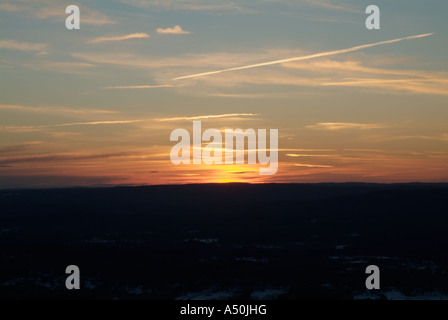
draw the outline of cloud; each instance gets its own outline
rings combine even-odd
[[[340,73],[346,75],[350,72],[366,73],[370,74],[391,75],[395,75],[399,76],[402,75],[407,76],[420,74],[418,72],[410,70],[395,70],[383,69],[367,67],[362,65],[361,61],[355,61],[351,60],[345,61],[339,61],[327,59],[325,60],[315,61],[299,62],[295,62],[285,63],[283,66],[287,68],[311,71],[316,72],[321,72],[327,74],[329,72]]]
[[[330,155],[312,154],[286,154],[287,157],[330,157]]]
[[[147,89],[158,88],[162,88],[175,87],[172,85],[134,85],[131,85],[127,86],[117,86],[105,87],[102,89]]]
[[[0,10],[11,12],[17,12],[17,13],[35,17],[39,19],[52,19],[64,22],[67,17],[65,10],[67,4],[63,5],[62,1],[46,0],[34,0],[26,1],[22,0],[18,1],[15,1],[22,4],[20,6],[6,3],[0,5]],[[116,22],[109,17],[98,11],[93,10],[83,5],[80,6],[81,16],[81,24],[98,25],[106,25],[115,24]]]
[[[162,8],[167,10],[208,11],[228,11],[249,12],[249,10],[242,7],[234,3],[235,2],[222,3],[222,1],[217,1],[205,0],[201,1],[195,0],[185,0],[181,1],[175,0],[122,0],[122,2],[139,7],[145,8],[150,7]]]
[[[172,28],[164,28],[166,29],[161,28],[157,28],[157,33],[162,34],[190,34],[191,32],[183,30],[179,25],[177,25]]]
[[[39,61],[35,61],[23,62],[18,65],[22,68],[28,68],[34,70],[50,70],[54,72],[66,73],[71,74],[92,74],[97,70],[93,69],[98,66],[92,63],[75,61],[57,62],[53,62],[46,59],[42,59]]]
[[[140,122],[141,122],[146,120],[127,120],[105,121],[99,121],[81,122],[77,122],[67,123],[48,125],[26,126],[10,126],[0,127],[0,128],[8,130],[31,130],[47,128],[60,127],[75,126],[94,125],[98,125],[121,124],[128,124]]]
[[[70,126],[89,125],[94,125],[113,124],[126,124],[140,122],[144,120],[117,120],[115,121],[100,121],[82,122],[66,123],[53,125],[43,126],[40,127],[61,127]]]
[[[194,54],[186,54],[175,57],[167,57],[153,56],[133,54],[128,52],[117,53],[113,52],[103,53],[105,52],[75,52],[71,54],[74,58],[79,59],[93,63],[104,64],[108,64],[126,67],[140,68],[152,68],[185,67],[189,68],[196,67],[204,67],[223,68],[229,66],[247,63],[255,59],[270,58],[279,52],[235,53],[225,53],[221,52]],[[164,74],[168,70],[163,70]]]
[[[270,0],[248,1],[227,1],[227,2],[216,0],[120,0],[124,3],[142,8],[152,8],[170,10],[195,11],[207,11],[223,13],[224,12],[231,12],[246,13],[250,14],[257,13],[264,11],[262,7],[267,7],[267,10],[272,10],[272,6],[265,6],[266,4],[278,6],[289,6],[286,8],[293,12],[303,8],[303,4],[308,6],[321,8],[336,11],[343,11],[353,13],[364,13],[364,11],[349,4],[342,3],[336,4],[330,0]]]
[[[74,62],[49,62],[47,63],[43,63],[43,67],[48,68],[62,69],[73,68],[89,68],[96,67],[96,65],[90,63]]]
[[[433,94],[448,95],[448,78],[446,75],[438,78],[424,78],[390,79],[377,79],[373,78],[367,79],[366,78],[360,79],[352,79],[349,81],[342,81],[322,83],[321,86],[335,86],[360,87],[393,90],[399,90],[423,94]],[[435,71],[433,75],[438,75]]]
[[[122,36],[110,37],[101,37],[90,40],[89,43],[97,43],[113,41],[120,41],[132,39],[151,38],[149,37],[151,36],[145,33],[133,33],[135,34],[130,34]]]
[[[25,151],[29,149],[33,146],[36,145],[44,143],[41,141],[30,141],[32,142],[27,142],[19,144],[6,146],[4,147],[0,147],[0,155],[1,155],[20,152]]]
[[[384,138],[384,140],[397,140],[416,139],[426,140],[441,141],[448,141],[448,132],[447,134],[443,134],[436,136],[429,136],[419,135],[399,136],[392,136],[394,137],[389,136]]]
[[[81,16],[81,24],[98,25],[105,25],[116,24],[116,21],[114,21],[109,17],[100,12],[90,9],[84,6],[80,6]],[[54,6],[53,1],[51,6],[39,10],[31,9],[34,16],[40,19],[54,18],[60,21],[65,21],[67,15],[65,12],[65,6],[58,5]]]
[[[234,114],[230,114],[210,115],[205,115],[189,117],[181,117],[165,118],[155,119],[153,120],[162,121],[182,121],[195,120],[208,119],[225,118],[230,117],[249,116],[255,116],[259,114],[247,113],[236,113]]]
[[[225,69],[207,72],[184,76],[174,78],[171,80],[178,80],[191,78],[200,77],[227,72],[261,67],[285,63],[295,61],[300,61],[312,59],[329,56],[347,53],[361,50],[376,46],[394,43],[406,40],[416,39],[426,37],[432,35],[432,33],[424,34],[412,36],[379,42],[365,45],[362,45],[345,49],[325,52],[304,56],[271,61],[267,62]]]
[[[30,132],[42,129],[51,128],[77,126],[110,125],[131,124],[135,123],[139,123],[151,121],[165,122],[176,121],[188,121],[206,119],[215,119],[235,117],[249,117],[258,115],[259,114],[247,113],[236,113],[234,114],[206,115],[203,115],[188,117],[155,118],[155,119],[148,118],[144,119],[120,120],[90,121],[82,122],[74,122],[44,125],[22,126],[6,126],[0,127],[0,129],[12,132]],[[5,109],[9,108],[19,110],[27,110],[38,111],[38,109],[21,106],[7,105],[0,105],[0,111],[3,107]],[[65,111],[65,109],[60,110],[56,109],[54,110],[61,111]],[[103,112],[100,109],[99,112]]]
[[[354,129],[363,129],[361,130],[370,129],[376,129],[385,128],[385,126],[381,124],[373,124],[353,123],[318,123],[314,125],[305,126],[309,129],[328,130],[333,130]]]
[[[50,107],[29,106],[17,105],[0,105],[0,112],[2,109],[7,110],[13,110],[29,112],[55,113],[70,114],[89,114],[87,115],[96,114],[112,114],[117,113],[117,111],[105,110],[94,109],[78,108],[72,108]]]
[[[438,71],[412,70],[377,68],[364,65],[362,61],[339,61],[326,59],[314,61],[300,61],[284,63],[281,68],[271,69],[256,69],[242,73],[227,73],[223,76],[218,77],[196,78],[199,82],[202,78],[200,90],[194,91],[191,87],[200,83],[191,81],[181,83],[185,86],[188,86],[188,90],[183,90],[183,94],[213,95],[213,90],[203,90],[204,85],[219,87],[234,87],[248,85],[270,85],[312,87],[333,87],[362,88],[377,91],[383,93],[396,93],[429,94],[448,95],[448,72]],[[384,64],[384,57],[379,56],[365,56],[366,61],[371,65]],[[265,91],[257,98],[266,97],[277,97],[278,91]],[[299,73],[295,70],[306,71]],[[227,92],[228,97],[233,95]],[[254,94],[253,99],[258,97]]]
[[[333,166],[325,165],[321,165],[305,164],[294,164],[292,165],[300,167],[315,168],[333,168]]]
[[[0,10],[11,12],[17,12],[22,10],[22,7],[10,4],[4,3],[2,4],[0,4]]]
[[[333,149],[293,149],[290,148],[286,149],[279,149],[279,151],[290,152],[333,152],[337,150]]]
[[[43,188],[56,187],[89,186],[98,186],[113,185],[115,186],[126,180],[124,178],[117,176],[106,176],[84,175],[81,173],[73,175],[57,174],[26,174],[20,173],[18,174],[2,174],[2,179],[0,182],[0,188],[4,189],[19,188],[23,188],[23,186],[36,188],[45,187]]]
[[[344,11],[354,13],[364,13],[363,11],[353,7],[353,6],[346,4],[335,4],[334,1],[332,2],[329,0],[301,0],[306,4],[312,6],[314,6],[327,9],[332,10]]]
[[[94,154],[54,154],[50,155],[28,156],[20,157],[6,158],[0,159],[0,165],[5,165],[21,163],[49,162],[58,161],[64,161],[87,160],[104,159],[116,157],[125,157],[135,155],[134,153],[124,152],[119,153]]]
[[[38,43],[18,42],[14,40],[0,40],[0,48],[11,49],[11,50],[30,51],[38,51],[38,52],[46,50],[47,46],[46,44]]]

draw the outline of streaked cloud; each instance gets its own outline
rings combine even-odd
[[[129,52],[73,52],[71,57],[93,63],[117,65],[117,66],[137,68],[156,68],[181,67],[185,68],[214,67],[223,68],[230,65],[237,65],[243,63],[248,63],[255,60],[270,58],[279,52],[262,51],[255,53],[230,53],[222,52],[200,53],[190,53],[177,56],[161,57],[163,56],[148,56],[148,54],[136,54]],[[166,73],[167,69],[162,71]]]
[[[353,79],[349,81],[342,81],[322,83],[322,86],[360,87],[377,89],[396,90],[405,91],[423,94],[433,94],[448,95],[448,79],[446,76],[439,78],[422,78],[418,79],[414,78],[400,79],[378,79],[374,78],[368,79],[364,78],[360,79]]]
[[[159,8],[169,10],[175,10],[198,11],[229,11],[248,12],[248,9],[238,5],[234,2],[223,3],[222,1],[210,0],[185,0],[181,1],[175,0],[122,0],[122,2],[139,7],[148,8],[152,7],[155,8]]]
[[[341,3],[341,1],[337,4],[336,5],[335,1],[327,0],[300,0],[304,3],[308,5],[327,9],[340,11],[344,11],[354,13],[364,13],[363,11],[358,8],[357,8],[350,4],[345,3]]]
[[[423,94],[448,95],[448,72],[428,70],[409,70],[371,67],[365,63],[382,65],[383,56],[367,56],[365,62],[351,60],[345,61],[326,60],[293,62],[282,64],[282,68],[273,69],[263,68],[245,72],[234,73],[230,72],[218,77],[194,78],[200,81],[201,89],[204,85],[213,86],[220,89],[224,87],[235,88],[247,85],[271,85],[305,87],[336,87],[359,88],[391,94]],[[189,81],[181,84],[188,86],[188,90],[183,90],[184,94],[196,95],[191,88],[200,83]],[[260,93],[266,97],[278,97],[278,92],[269,90]],[[200,90],[196,94],[212,96],[210,88],[207,92]],[[299,73],[294,70],[306,71]],[[232,96],[231,92],[226,94]]]
[[[50,19],[64,22],[67,17],[65,10],[67,4],[58,1],[44,0],[37,0],[31,1],[18,0],[14,1],[10,1],[15,3],[4,3],[0,4],[0,10],[23,15],[30,16],[40,19]],[[90,25],[108,25],[117,23],[113,19],[99,11],[91,9],[83,5],[79,5],[82,17],[82,23]]]
[[[359,61],[342,61],[324,60],[304,63],[300,62],[287,63],[283,66],[290,68],[310,71],[316,74],[323,74],[334,77],[332,80],[319,81],[316,85],[323,86],[330,86],[376,88],[383,88],[389,90],[398,90],[419,93],[448,94],[448,73],[439,71],[404,70],[367,67]]]
[[[67,14],[65,12],[65,6],[62,4],[56,4],[52,1],[50,5],[48,2],[48,6],[41,9],[35,9],[29,8],[30,12],[36,17],[40,19],[54,19],[59,21],[63,21],[67,18]],[[106,25],[115,24],[118,23],[111,18],[101,12],[94,10],[83,5],[78,7],[80,7],[82,24],[97,25]]]
[[[330,155],[314,154],[286,154],[287,157],[331,157]]]
[[[333,168],[333,166],[326,165],[322,165],[306,164],[292,164],[295,166],[299,167],[316,168]]]
[[[343,61],[339,61],[327,59],[323,60],[316,61],[298,62],[290,62],[283,65],[285,68],[289,68],[309,71],[326,73],[330,72],[339,73],[346,75],[350,72],[354,72],[370,74],[389,75],[402,76],[406,76],[421,75],[421,72],[410,70],[384,69],[368,67],[364,65],[361,61],[349,60]],[[376,58],[377,60],[381,60],[381,58]]]
[[[3,165],[15,164],[19,163],[42,162],[67,161],[84,160],[103,159],[121,157],[126,157],[134,154],[127,152],[120,152],[118,153],[92,154],[59,154],[43,155],[29,156],[6,158],[0,158],[0,164]]]
[[[277,60],[255,64],[225,69],[195,74],[174,78],[171,80],[179,80],[191,78],[200,77],[211,75],[218,74],[225,72],[236,71],[241,70],[281,64],[294,61],[300,61],[335,55],[347,53],[361,50],[377,46],[394,43],[406,40],[416,39],[431,36],[432,32],[427,34],[424,34],[395,39],[380,42],[348,48],[346,49],[323,52],[315,54],[305,56],[288,58],[286,59]]]
[[[125,40],[134,39],[151,38],[149,37],[151,36],[145,33],[132,33],[134,34],[122,35],[124,36],[106,37],[100,37],[90,40],[89,43],[97,43],[113,41],[121,41]]]
[[[0,40],[0,48],[11,49],[11,50],[30,51],[36,51],[41,52],[39,51],[44,51],[48,48],[46,44],[38,43],[20,42],[13,40]]]
[[[0,105],[0,110],[12,110],[30,112],[54,113],[71,114],[114,114],[118,111],[109,110],[105,110],[86,108],[79,108],[57,107],[47,107],[35,106],[13,105]]]
[[[280,0],[260,0],[255,2],[249,1],[234,1],[226,2],[215,0],[140,0],[120,0],[125,3],[143,8],[156,8],[168,10],[191,11],[231,12],[248,13],[257,13],[263,11],[263,5],[270,4],[283,5],[288,7],[292,6],[297,8],[297,5],[304,5],[326,9],[334,11],[343,11],[351,13],[363,13],[362,10],[348,3],[341,3],[335,4],[334,1],[328,0]]]
[[[146,89],[159,88],[163,88],[174,87],[174,85],[130,85],[128,86],[117,86],[105,87],[102,89]]]
[[[432,136],[424,135],[414,135],[396,136],[392,136],[384,137],[383,140],[402,140],[415,139],[424,140],[443,141],[448,141],[448,133],[444,134],[441,134]]]
[[[279,149],[279,151],[288,152],[330,152],[337,151],[334,149],[306,149],[288,148],[282,148],[284,149]]]
[[[385,128],[385,125],[381,124],[376,124],[354,123],[338,123],[334,122],[336,123],[319,123],[312,125],[311,125],[305,127],[309,129],[328,130],[334,130],[355,129],[359,129],[363,130],[368,129],[376,129]]]
[[[27,151],[32,147],[36,145],[43,144],[43,142],[41,141],[29,141],[31,142],[26,142],[19,144],[0,147],[0,155],[8,154],[12,153],[16,153],[20,152]]]
[[[37,71],[44,70],[49,70],[49,71],[67,74],[75,74],[90,75],[99,73],[98,69],[94,69],[99,66],[93,63],[78,61],[50,61],[49,59],[45,59],[46,54],[44,54],[41,59],[37,60],[31,60],[25,61],[15,65],[21,68],[26,68]],[[36,55],[39,56],[39,54]]]
[[[37,130],[48,128],[66,127],[75,126],[111,125],[129,124],[146,122],[151,121],[165,122],[176,121],[187,121],[211,119],[231,118],[242,117],[252,117],[259,114],[247,113],[235,113],[233,114],[204,115],[185,117],[178,117],[156,118],[152,119],[148,118],[144,119],[118,120],[89,121],[61,123],[57,124],[43,125],[19,126],[1,126],[0,129],[12,132],[31,132]],[[44,108],[40,110],[37,108],[14,105],[0,105],[0,109],[8,109],[30,111],[39,111],[70,112],[71,110],[59,109],[50,109]],[[90,111],[82,111],[72,110],[73,113],[85,113]],[[98,110],[99,113],[103,112],[102,110]],[[103,111],[107,113],[108,111]]]
[[[17,12],[22,10],[22,7],[6,3],[2,3],[1,5],[0,3],[0,10],[11,12]]]
[[[230,114],[210,115],[206,115],[187,117],[181,117],[163,118],[155,119],[153,120],[162,121],[186,121],[192,120],[213,119],[225,118],[234,117],[242,117],[240,116],[248,117],[255,116],[259,114],[247,113],[232,113],[234,114]]]
[[[54,68],[58,69],[77,68],[89,68],[96,67],[96,65],[95,64],[79,62],[46,62],[44,63],[43,64],[44,68]]]
[[[191,32],[183,30],[181,26],[177,25],[171,28],[157,28],[157,33],[162,34],[190,34]]]
[[[108,125],[113,124],[111,125],[120,124],[128,124],[140,122],[144,121],[146,120],[121,120],[101,121],[79,122],[63,123],[59,124],[47,125],[25,126],[10,126],[0,127],[0,128],[8,130],[11,129],[25,129],[23,130],[36,129],[48,128],[59,127],[77,126],[94,125]]]

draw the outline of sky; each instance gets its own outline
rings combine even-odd
[[[444,0],[344,1],[318,0],[245,0],[225,1],[203,0],[118,0],[100,1],[0,0],[0,188],[174,184],[224,182],[275,183],[356,182],[448,182],[448,24],[446,20],[448,2]],[[278,129],[278,172],[273,175],[259,175],[260,164],[226,165],[174,165],[170,159],[170,152],[175,143],[169,140],[173,129],[183,128],[192,133],[193,120],[201,120],[202,129]],[[381,11],[380,30],[368,30],[365,25],[367,5],[376,4]],[[81,15],[80,30],[68,30],[65,25],[67,5],[79,5]]]

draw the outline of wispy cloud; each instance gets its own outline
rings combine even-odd
[[[19,144],[6,146],[4,147],[0,147],[0,155],[15,153],[26,151],[32,147],[43,143],[42,141],[30,141],[32,142],[27,142]]]
[[[168,10],[176,10],[199,11],[229,11],[248,12],[248,9],[242,7],[233,2],[223,3],[222,1],[218,1],[204,0],[200,1],[196,0],[185,0],[181,1],[175,0],[123,0],[121,1],[135,6],[147,8],[146,7],[160,8]]]
[[[398,140],[417,139],[425,140],[442,141],[448,141],[448,133],[444,134],[440,134],[435,136],[417,135],[397,136],[392,136],[384,137],[383,140]]]
[[[116,125],[140,123],[151,121],[163,122],[180,121],[187,121],[209,119],[234,118],[241,117],[252,117],[259,114],[247,113],[235,113],[233,114],[205,115],[194,116],[186,117],[178,117],[156,118],[135,119],[127,120],[112,120],[94,121],[72,122],[44,125],[16,126],[1,126],[0,129],[11,132],[30,132],[48,128],[68,127],[75,126],[83,126],[106,125]],[[19,106],[14,106],[0,105],[0,111],[3,107],[5,109],[7,108],[19,110],[27,110],[27,107]]]
[[[0,4],[0,10],[7,11],[12,13],[23,14],[27,16],[32,16],[39,19],[50,19],[64,22],[67,17],[65,10],[67,4],[64,5],[63,1],[43,0],[16,0],[11,2],[15,2],[14,4],[8,3],[4,3]],[[109,25],[117,22],[101,12],[89,8],[84,5],[80,6],[82,18],[81,17],[82,24],[97,25]]]
[[[49,155],[29,156],[6,158],[0,159],[0,164],[3,165],[16,164],[20,163],[41,162],[68,161],[85,160],[106,159],[110,158],[123,157],[134,155],[133,153],[125,152],[118,153],[92,154],[53,154]]]
[[[56,107],[48,107],[34,106],[12,105],[0,105],[0,110],[12,110],[30,112],[54,113],[71,114],[89,114],[87,115],[96,114],[113,114],[118,112],[116,111],[85,108],[78,108]]]
[[[307,164],[303,164],[299,163],[301,164],[292,164],[295,166],[299,167],[316,168],[333,168],[333,166],[325,165],[319,165]]]
[[[84,6],[80,6],[80,9],[82,16],[81,20],[83,24],[96,25],[105,25],[116,24],[116,22],[109,17],[102,13]],[[34,16],[40,19],[46,19],[50,18],[63,21],[68,17],[65,13],[65,7],[59,4],[55,5],[52,1],[50,6],[46,7],[39,10],[30,8],[30,10]]]
[[[162,34],[190,34],[191,32],[183,30],[181,26],[177,25],[172,28],[157,28],[157,33]]]
[[[330,155],[322,154],[286,154],[287,157],[330,157]]]
[[[134,39],[151,38],[149,37],[151,36],[145,33],[132,33],[134,34],[122,35],[124,36],[106,37],[100,37],[90,40],[89,43],[97,43],[113,41],[121,41],[125,40]]]
[[[318,123],[316,124],[307,126],[305,127],[309,129],[328,130],[334,130],[355,129],[359,129],[363,130],[368,129],[378,129],[386,127],[382,124],[375,124],[353,123]]]
[[[424,34],[395,39],[380,42],[348,48],[347,49],[337,50],[319,53],[305,56],[288,58],[286,59],[277,60],[261,63],[219,70],[201,73],[174,78],[171,80],[178,80],[191,78],[200,77],[228,72],[261,67],[268,66],[290,62],[296,61],[300,61],[335,55],[347,53],[361,50],[376,46],[394,43],[406,40],[416,39],[431,36],[432,32],[427,34]]]
[[[276,53],[267,52],[247,53],[225,53],[221,52],[194,54],[185,54],[180,56],[174,57],[151,56],[131,53],[129,52],[75,52],[71,54],[74,58],[79,59],[93,63],[104,64],[108,64],[126,67],[141,68],[157,68],[180,67],[214,67],[223,68],[230,65],[237,65],[243,63],[247,63],[255,59],[270,58]],[[166,74],[166,69],[162,71]]]
[[[351,5],[338,2],[340,3],[336,5],[335,1],[327,0],[303,0],[301,1],[307,4],[307,5],[314,6],[331,10],[345,11],[347,12],[358,13],[362,13],[362,10],[358,9]]]
[[[247,113],[233,113],[235,114],[230,114],[210,115],[204,115],[188,117],[181,117],[163,118],[155,119],[153,120],[162,121],[186,121],[192,120],[213,119],[223,118],[234,117],[238,117],[245,116],[249,117],[258,115],[259,114]]]
[[[1,5],[0,3],[0,10],[2,10],[10,12],[17,12],[22,10],[22,7],[6,3],[2,3]]]
[[[424,76],[420,78],[387,79],[375,78],[365,79],[367,78],[351,79],[347,81],[325,82],[320,85],[325,86],[357,87],[359,87],[378,89],[408,91],[413,93],[428,94],[433,94],[448,95],[448,76],[444,76],[437,72],[433,72],[434,76],[438,78],[428,78]]]
[[[59,61],[59,62],[42,59],[38,61],[33,61],[31,60],[22,62],[18,65],[22,68],[28,68],[34,70],[49,70],[53,72],[63,73],[70,74],[84,74],[82,75],[93,74],[99,71],[94,68],[98,66],[92,63],[75,61]],[[46,54],[44,52],[44,57]]]
[[[27,130],[49,128],[59,127],[78,126],[102,125],[127,124],[135,123],[145,121],[140,119],[138,120],[123,120],[99,121],[81,122],[77,122],[65,123],[49,125],[26,126],[8,126],[2,127],[7,130],[13,129],[12,130],[22,129]]]
[[[339,61],[327,59],[323,60],[316,61],[298,62],[293,62],[287,63],[282,66],[288,68],[311,71],[316,72],[320,72],[328,74],[328,72],[341,73],[342,75],[346,75],[350,72],[354,72],[370,74],[388,75],[405,76],[417,75],[421,75],[422,72],[418,72],[411,70],[396,70],[375,68],[364,66],[361,61],[348,60],[346,61]]]
[[[219,77],[196,78],[200,81],[204,79],[201,85],[201,90],[195,91],[191,89],[197,82],[190,81],[178,82],[188,86],[188,90],[183,90],[184,94],[212,95],[213,90],[202,90],[204,85],[218,87],[221,92],[223,87],[233,88],[248,85],[272,85],[310,87],[336,87],[359,88],[392,94],[396,93],[403,94],[409,93],[414,94],[448,95],[448,72],[429,70],[393,69],[384,67],[384,63],[397,63],[397,61],[386,61],[383,56],[361,56],[366,62],[354,60],[341,61],[326,59],[290,62],[282,64],[283,68],[269,69],[256,69],[242,73],[231,72]],[[278,97],[276,91],[264,91],[260,96]],[[371,67],[380,64],[383,68]],[[406,62],[406,58],[402,58],[402,62]],[[294,70],[306,71],[299,73]]]
[[[96,65],[95,64],[79,62],[49,62],[47,63],[43,63],[43,66],[46,68],[67,69],[68,68],[89,68],[96,67]]]
[[[102,89],[148,89],[159,88],[163,88],[174,87],[174,85],[129,85],[127,86],[117,86],[105,87]]]
[[[14,40],[0,40],[0,48],[11,49],[11,50],[30,51],[44,51],[48,48],[46,44],[39,43],[19,42],[18,42]]]

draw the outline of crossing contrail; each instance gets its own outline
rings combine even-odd
[[[351,52],[357,51],[376,46],[394,43],[406,40],[416,39],[426,37],[433,35],[433,33],[429,33],[390,40],[369,44],[357,46],[346,49],[337,50],[319,53],[314,54],[305,56],[295,57],[279,60],[272,61],[249,65],[219,70],[201,73],[174,78],[171,80],[178,80],[199,77],[216,74],[233,71],[248,69],[278,64],[295,61],[299,61],[312,59],[316,58],[329,56]]]

